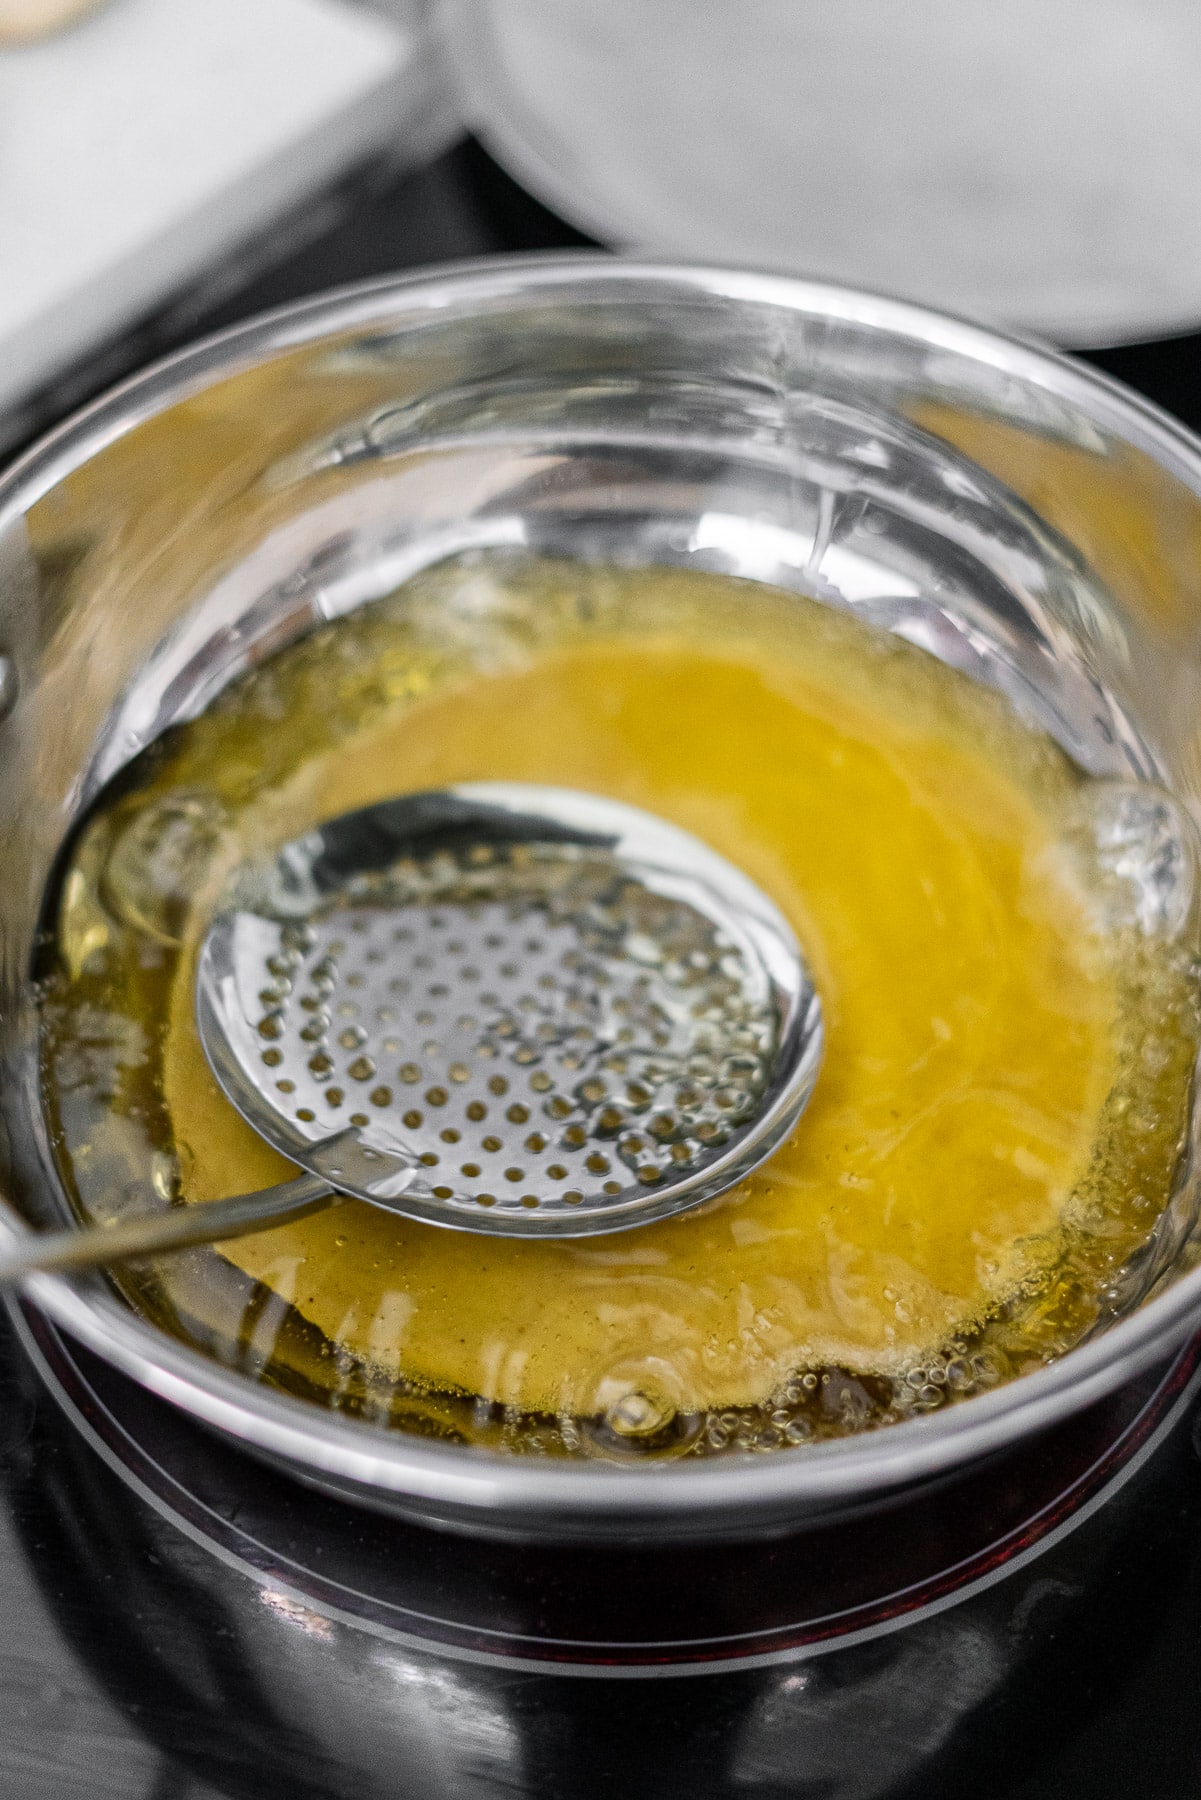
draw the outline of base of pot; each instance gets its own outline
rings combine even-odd
[[[259,1586],[264,1601],[315,1620],[337,1621],[383,1639],[469,1661],[608,1676],[702,1672],[806,1657],[891,1632],[965,1599],[1044,1552],[1097,1509],[1130,1477],[1173,1425],[1201,1381],[1201,1339],[1097,1406],[934,1491],[901,1500],[879,1517],[815,1526],[769,1543],[707,1546],[518,1546],[448,1536],[338,1503],[245,1456],[68,1339],[31,1307],[15,1310],[20,1338],[46,1386],[85,1438],[115,1472],[182,1532]]]

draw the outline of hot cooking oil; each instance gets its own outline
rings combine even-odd
[[[254,1378],[392,1426],[524,1453],[634,1458],[774,1449],[862,1430],[946,1405],[1058,1356],[1127,1299],[1181,1175],[1198,1034],[1192,829],[1166,793],[1132,783],[1091,780],[996,695],[847,613],[757,584],[683,570],[605,568],[491,551],[445,562],[348,618],[320,628],[238,681],[201,717],[172,731],[128,768],[79,833],[63,880],[43,1012],[43,1094],[57,1157],[82,1216],[101,1218],[247,1190],[291,1173],[222,1098],[203,1060],[192,1013],[196,953],[219,895],[237,866],[335,814],[404,792],[475,780],[522,780],[584,789],[642,807],[700,836],[758,883],[792,921],[822,994],[828,1048],[816,1091],[791,1140],[739,1186],[694,1212],[603,1239],[520,1241],[439,1230],[354,1202],[225,1246],[146,1263],[117,1277],[135,1307]],[[495,1108],[499,1144],[556,1127],[536,1086]]]

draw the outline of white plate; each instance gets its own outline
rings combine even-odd
[[[1084,346],[1142,339],[1201,326],[1201,4],[1196,0],[807,0],[444,0],[441,19],[467,119],[496,157],[559,215],[615,247],[809,274],[898,293]]]

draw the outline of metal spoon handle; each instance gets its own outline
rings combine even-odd
[[[308,1173],[266,1189],[213,1202],[173,1206],[161,1212],[125,1219],[115,1224],[30,1236],[0,1255],[0,1286],[11,1284],[33,1272],[93,1267],[233,1238],[292,1221],[324,1208],[339,1197],[321,1177]]]

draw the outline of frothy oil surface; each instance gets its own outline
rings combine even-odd
[[[396,1416],[401,1396],[448,1396],[439,1429],[507,1433],[510,1447],[578,1449],[577,1420],[607,1419],[619,1437],[685,1417],[709,1423],[686,1444],[720,1450],[754,1417],[756,1448],[899,1416],[1060,1351],[1096,1317],[1104,1287],[1168,1200],[1184,1126],[1196,1028],[1188,959],[1109,917],[1087,846],[1091,784],[998,700],[915,650],[812,602],[723,578],[660,570],[618,571],[495,555],[441,566],[381,603],[288,649],[159,748],[83,835],[63,895],[60,974],[47,1007],[47,1091],[59,1152],[85,1209],[102,1214],[144,1206],[153,1158],[161,1191],[196,1202],[280,1180],[290,1172],[225,1102],[208,1071],[194,1026],[195,957],[230,870],[324,818],[395,794],[475,779],[541,782],[593,791],[645,808],[700,836],[757,882],[793,922],[822,994],[828,1051],[814,1096],[792,1139],[756,1174],[701,1210],[612,1238],[566,1241],[496,1239],[421,1226],[358,1202],[158,1268],[139,1303],[271,1379],[302,1375],[314,1397]]]

